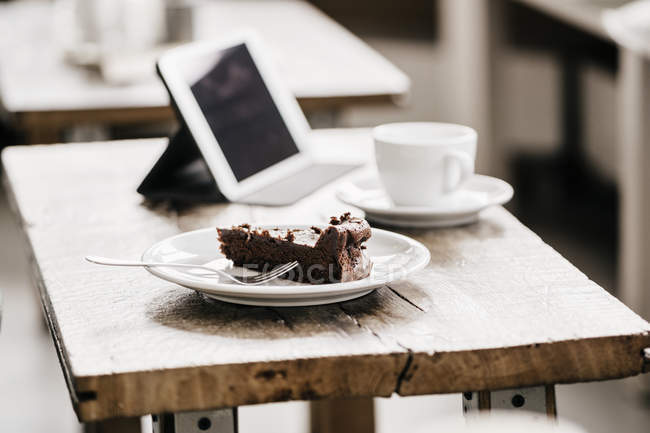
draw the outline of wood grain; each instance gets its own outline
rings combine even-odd
[[[144,204],[134,189],[164,147],[165,140],[136,141],[10,148],[3,153],[6,180],[34,256],[42,297],[77,413],[82,422],[155,413],[226,407],[282,400],[425,394],[485,390],[624,377],[643,373],[642,348],[650,346],[650,325],[594,283],[500,206],[484,211],[478,224],[452,229],[401,231],[427,244],[433,257],[430,265],[419,274],[354,301],[311,308],[260,308],[208,302],[193,292],[155,278],[140,269],[127,270],[97,267],[84,262],[82,256],[93,253],[109,256],[138,257],[149,245],[171,234],[200,227],[247,222],[319,222],[350,208],[334,199],[335,185],[328,186],[290,207],[267,208],[226,203],[182,209]],[[327,130],[314,133],[315,152],[370,154],[369,130]]]

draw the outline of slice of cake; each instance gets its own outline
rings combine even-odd
[[[333,217],[327,227],[320,228],[315,226],[308,229],[263,229],[244,224],[226,229],[217,229],[222,253],[236,265],[266,272],[275,266],[298,260],[299,266],[284,276],[293,280],[315,284],[351,281],[367,277],[370,273],[372,264],[365,253],[363,243],[371,237],[371,228],[365,220],[352,217],[347,213],[338,218]]]

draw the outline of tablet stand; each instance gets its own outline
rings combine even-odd
[[[226,200],[218,189],[217,185],[204,160],[192,136],[184,125],[170,139],[166,149],[136,191],[152,201],[171,200],[177,202],[220,202]]]

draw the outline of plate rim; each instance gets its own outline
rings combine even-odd
[[[491,176],[478,174],[474,174],[472,178],[491,183],[498,184],[503,187],[503,192],[498,194],[494,199],[490,199],[489,194],[487,201],[470,209],[460,210],[443,210],[422,206],[403,206],[391,208],[381,208],[363,205],[358,202],[354,202],[346,199],[342,186],[336,190],[336,197],[344,203],[362,210],[368,214],[380,215],[394,217],[403,217],[413,216],[437,218],[447,218],[465,215],[472,213],[477,213],[488,207],[496,205],[502,205],[511,200],[514,195],[514,188],[506,180]],[[358,178],[349,180],[351,183],[369,179],[377,176],[366,175]]]
[[[424,268],[429,264],[431,257],[429,249],[422,243],[408,236],[388,230],[376,228],[372,228],[373,236],[380,235],[399,239],[424,253],[416,264],[407,270],[393,274],[388,274],[393,277],[372,281],[367,277],[360,280],[345,282],[322,284],[310,284],[275,286],[245,286],[234,283],[223,282],[208,286],[199,283],[177,278],[165,272],[162,267],[144,267],[148,272],[159,278],[187,288],[205,293],[235,297],[274,297],[278,299],[303,297],[307,298],[331,295],[339,295],[361,291],[372,290],[403,279],[407,276]],[[217,244],[216,226],[197,229],[172,235],[149,246],[142,254],[142,260],[146,261],[151,254],[151,252],[162,244],[178,238],[195,234],[213,232]],[[315,224],[260,224],[254,226],[262,228],[309,228]],[[320,223],[315,226],[326,226]],[[214,253],[219,254],[217,249]]]
[[[370,288],[367,290],[362,290],[350,293],[345,293],[338,295],[334,294],[329,296],[309,298],[269,298],[237,297],[222,295],[210,294],[203,292],[200,294],[211,301],[215,301],[240,304],[242,305],[257,306],[280,307],[311,306],[323,305],[353,300],[371,293],[377,288]]]
[[[446,218],[434,219],[422,219],[416,220],[406,219],[402,219],[369,213],[366,214],[366,220],[373,222],[389,227],[399,228],[403,229],[407,228],[418,229],[440,229],[468,225],[478,222],[479,216],[479,212],[475,212]]]

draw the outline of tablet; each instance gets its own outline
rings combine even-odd
[[[157,67],[178,112],[194,139],[222,194],[231,201],[235,201],[308,166],[311,161],[305,144],[309,126],[295,98],[288,89],[266,55],[268,50],[264,48],[257,35],[250,31],[224,40],[196,42],[168,50],[158,61]]]

